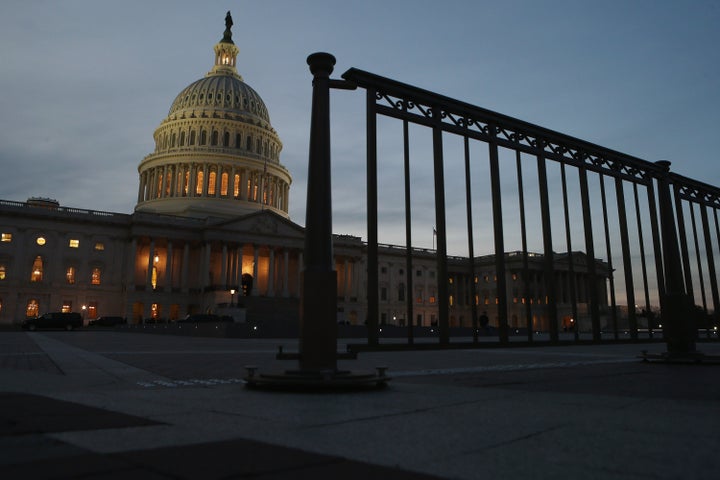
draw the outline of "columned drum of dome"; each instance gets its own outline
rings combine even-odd
[[[279,160],[282,144],[276,132],[272,127],[266,106],[256,91],[246,84],[236,70],[236,60],[239,50],[232,41],[232,19],[228,11],[223,39],[214,46],[215,59],[213,68],[203,78],[192,83],[177,95],[170,108],[168,115],[154,132],[155,150],[144,158],[138,167],[139,186],[136,210],[194,217],[231,217],[267,209],[288,218],[291,175]]]

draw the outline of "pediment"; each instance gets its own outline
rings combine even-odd
[[[300,239],[304,239],[304,229],[300,226],[289,220],[269,210],[264,210],[232,219],[226,220],[210,225],[207,227],[210,232],[216,233],[250,236],[267,236]]]

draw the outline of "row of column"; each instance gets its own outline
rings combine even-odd
[[[178,197],[209,197],[224,198],[231,197],[241,200],[262,203],[286,212],[288,212],[289,184],[266,172],[244,168],[229,167],[219,164],[191,163],[187,164],[165,165],[141,172],[138,203],[159,198]],[[212,173],[216,174],[211,182]]]

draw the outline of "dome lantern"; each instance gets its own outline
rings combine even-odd
[[[228,10],[225,21],[226,28],[224,32],[223,37],[214,47],[215,55],[215,61],[213,69],[207,75],[218,74],[226,75],[228,74],[236,76],[242,80],[236,69],[236,60],[239,50],[232,40],[232,34],[231,30],[233,23],[231,14]]]

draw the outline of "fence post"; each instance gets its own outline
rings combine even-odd
[[[696,352],[695,343],[696,330],[692,310],[691,299],[686,293],[677,234],[669,177],[670,161],[658,161],[654,163],[663,169],[657,177],[658,187],[658,199],[660,214],[665,286],[664,296],[661,300],[661,314],[664,335],[669,355],[680,355]],[[677,209],[682,205],[676,205]]]
[[[337,370],[337,274],[334,263],[332,240],[331,177],[330,152],[330,75],[335,64],[335,58],[330,54],[321,52],[308,56],[307,62],[314,77],[312,103],[308,175],[302,301],[300,325],[300,370]]]

